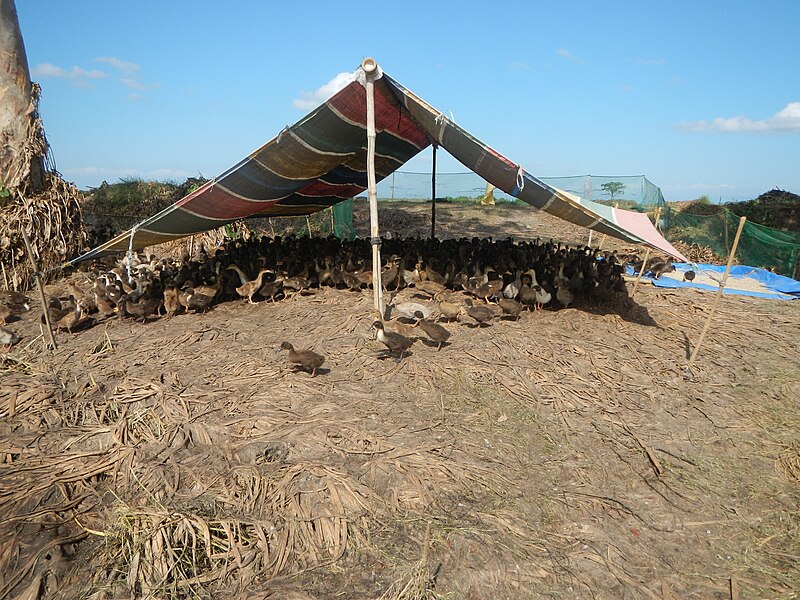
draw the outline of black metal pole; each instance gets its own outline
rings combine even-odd
[[[431,239],[435,238],[436,207],[436,154],[437,148],[436,144],[433,144],[432,167],[432,199],[431,222],[432,220],[431,229]]]

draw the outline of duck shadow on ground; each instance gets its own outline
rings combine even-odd
[[[320,367],[316,369],[316,376],[324,376],[330,374],[331,370],[330,368]],[[298,366],[296,366],[291,369],[291,373],[305,373],[310,376],[312,376],[311,372],[307,369],[302,368]]]
[[[439,344],[432,340],[425,338],[418,338],[419,342],[427,347],[435,349],[439,348]],[[451,345],[450,342],[444,342],[440,345],[442,349],[446,348]]]
[[[647,308],[635,302],[636,301],[629,297],[623,300],[596,305],[582,304],[578,304],[574,306],[575,309],[601,316],[610,315],[615,315],[619,317],[624,321],[650,327],[661,327],[650,314]]]

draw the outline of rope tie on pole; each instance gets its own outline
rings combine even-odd
[[[132,279],[131,274],[131,265],[133,257],[133,244],[135,235],[141,223],[138,223],[132,227],[129,242],[128,250],[126,255],[127,263],[126,268],[129,282]]]
[[[285,126],[279,133],[276,139],[276,144],[280,144],[283,134],[288,131],[289,127]]]
[[[520,166],[519,166],[516,180],[516,184],[519,191],[522,191],[524,188],[524,169]]]
[[[444,114],[440,112],[435,119],[435,124],[439,126],[438,138],[439,139],[435,141],[441,142],[443,136],[444,130],[448,122],[448,118]],[[451,116],[450,121],[453,122],[455,121],[452,119],[452,111],[449,116]]]

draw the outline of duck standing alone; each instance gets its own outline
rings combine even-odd
[[[290,342],[285,341],[280,345],[280,350],[288,350],[288,360],[300,369],[310,373],[311,377],[315,377],[318,369],[324,363],[325,357],[310,350],[296,350]]]

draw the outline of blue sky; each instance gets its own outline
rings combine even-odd
[[[365,56],[373,56],[386,72],[483,141],[538,176],[601,175],[647,175],[671,201],[707,196],[716,201],[750,199],[776,186],[800,194],[800,35],[800,1],[786,1],[518,2],[401,2],[309,1],[281,2],[139,1],[135,2],[16,0],[32,78],[44,88],[40,110],[59,172],[82,188],[129,176],[178,181],[193,175],[216,176],[308,112],[315,101],[322,101],[338,74],[355,70]],[[428,151],[403,166],[405,171],[430,171]],[[464,171],[464,166],[440,152],[438,172]]]

